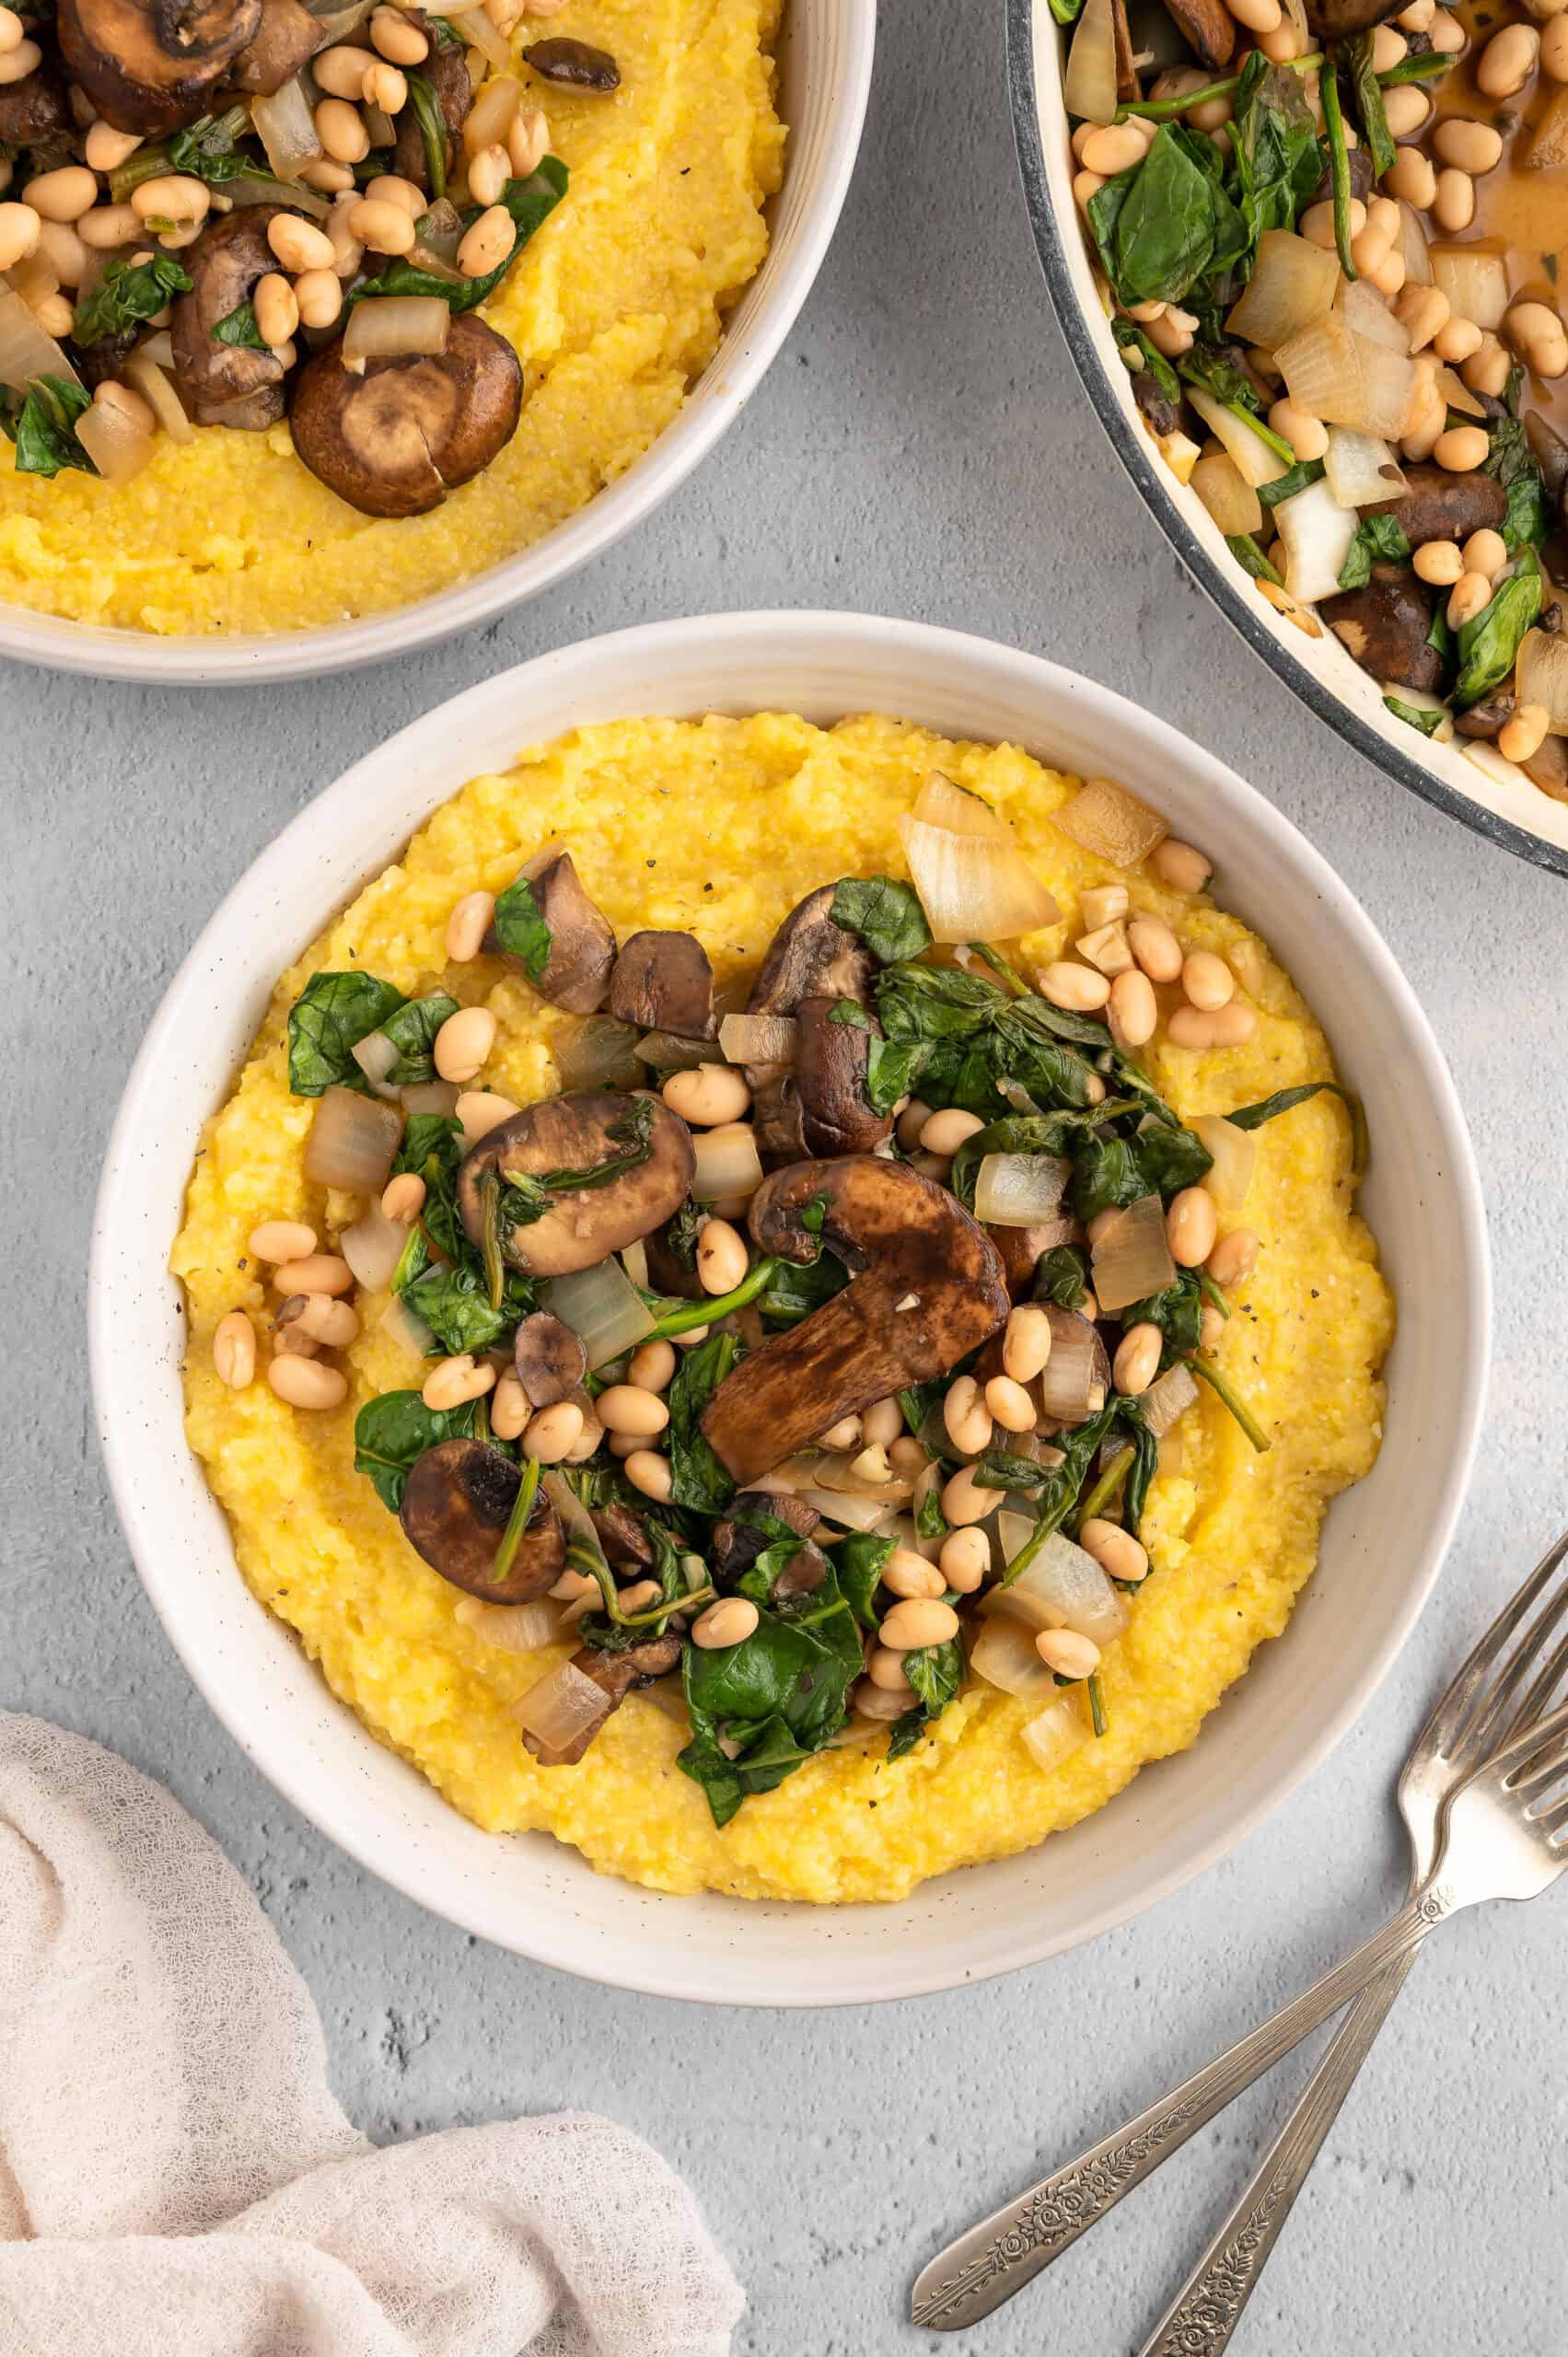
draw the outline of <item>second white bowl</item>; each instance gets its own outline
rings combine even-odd
[[[98,1203],[90,1281],[90,1338],[97,1414],[117,1504],[143,1580],[180,1654],[217,1714],[270,1780],[330,1837],[395,1887],[475,1934],[587,1977],[663,1995],[752,2004],[859,2003],[940,1990],[1034,1962],[1125,1920],[1220,1857],[1288,1794],[1358,1715],[1391,1663],[1437,1573],[1468,1477],[1486,1386],[1489,1283],[1483,1216],[1470,1147],[1442,1057],[1412,993],[1353,897],[1281,815],[1207,753],[1112,692],[1034,657],[949,632],[852,615],[767,613],[685,621],[599,639],[540,657],[440,707],[369,756],[301,813],[230,893],[177,975],[137,1058],[111,1138]],[[570,728],[624,715],[795,710],[821,722],[876,708],[964,738],[1013,741],[1062,766],[1123,778],[1216,859],[1226,903],[1262,932],[1325,1026],[1344,1076],[1371,1107],[1373,1161],[1362,1201],[1400,1304],[1385,1442],[1374,1473],[1330,1509],[1317,1572],[1283,1638],[1266,1646],[1190,1750],[1151,1768],[1104,1811],[1031,1852],[930,1881],[900,1904],[837,1910],[661,1895],[596,1875],[578,1854],[546,1837],[484,1835],[361,1726],[238,1573],[226,1524],[182,1434],[182,1300],[166,1267],[202,1122],[225,1098],[281,973],[328,920],[465,780]]]

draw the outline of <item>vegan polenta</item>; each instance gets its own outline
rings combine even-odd
[[[272,99],[213,95],[209,113],[168,137],[165,99],[144,89],[118,97],[79,159],[46,174],[75,141],[52,45],[34,75],[0,91],[0,143],[25,150],[0,227],[0,419],[17,447],[0,443],[0,599],[77,621],[165,634],[292,632],[405,605],[497,564],[562,523],[629,467],[671,421],[717,349],[725,318],[766,253],[765,200],[781,185],[785,133],[772,104],[780,0],[582,0],[519,23],[520,0],[489,0],[483,56],[434,17],[381,6]],[[292,92],[308,144],[311,118],[312,94],[319,151],[287,185],[266,176]],[[270,11],[321,39],[296,0],[222,0],[238,33]],[[65,0],[64,18],[92,17],[98,0]],[[365,85],[366,110],[333,93]]]
[[[285,973],[234,1094],[205,1132],[172,1262],[189,1295],[188,1433],[229,1520],[241,1571],[365,1723],[486,1829],[546,1829],[600,1868],[663,1889],[830,1901],[895,1899],[928,1875],[1019,1851],[1102,1805],[1148,1760],[1184,1747],[1309,1578],[1325,1507],[1376,1458],[1393,1306],[1353,1202],[1354,1126],[1313,1016],[1260,940],[1202,889],[1204,864],[1118,788],[1060,776],[1014,748],[956,744],[879,716],[819,727],[772,714],[593,726],[470,783]]]

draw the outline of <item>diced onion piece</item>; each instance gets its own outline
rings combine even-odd
[[[304,1161],[304,1176],[312,1183],[362,1195],[378,1195],[385,1188],[404,1125],[402,1110],[334,1084],[326,1090],[318,1103]]]
[[[128,383],[149,401],[164,432],[177,444],[190,443],[196,433],[164,367],[152,355],[153,344],[170,342],[166,334],[131,355],[123,365],[123,374]]]
[[[996,1153],[984,1155],[977,1173],[975,1191],[975,1218],[1005,1226],[1026,1227],[1056,1215],[1073,1167],[1067,1159],[1038,1154]]]
[[[25,394],[32,380],[44,376],[54,376],[73,384],[80,384],[80,377],[60,343],[39,326],[29,308],[13,289],[0,281],[0,382],[15,392]]]
[[[1051,1772],[1080,1750],[1092,1736],[1092,1723],[1076,1686],[1060,1693],[1055,1701],[1020,1730],[1022,1740],[1037,1767],[1045,1772]]]
[[[104,480],[117,486],[134,480],[146,466],[156,453],[157,436],[122,408],[96,402],[76,421],[76,437]]]
[[[341,41],[371,14],[376,0],[352,0],[352,5],[331,9],[311,5],[308,10],[316,19],[321,42],[325,45]]]
[[[1435,384],[1446,405],[1474,418],[1484,419],[1488,413],[1483,401],[1466,386],[1457,372],[1447,366],[1441,366],[1436,372]]]
[[[1034,1643],[1035,1631],[1017,1618],[998,1615],[984,1620],[970,1650],[970,1666],[974,1675],[999,1690],[1023,1701],[1045,1702],[1057,1693],[1054,1672],[1043,1662]]]
[[[863,1531],[876,1530],[889,1512],[889,1502],[887,1493],[872,1495],[835,1492],[811,1487],[794,1492],[803,1502],[813,1507],[822,1518],[841,1527]]]
[[[1193,406],[1235,463],[1245,482],[1255,488],[1272,482],[1288,471],[1287,462],[1241,417],[1200,388],[1190,386],[1184,389]]]
[[[776,1494],[791,1494],[802,1492],[815,1483],[821,1452],[808,1451],[791,1457],[755,1479],[749,1486]]]
[[[1244,293],[1227,318],[1227,330],[1249,343],[1270,352],[1330,310],[1342,277],[1337,256],[1287,229],[1265,230],[1260,241],[1256,262]]]
[[[431,1353],[434,1342],[432,1331],[401,1296],[392,1296],[379,1321],[382,1329],[395,1344],[412,1358],[420,1359]]]
[[[252,174],[242,174],[224,185],[223,192],[238,210],[266,203],[276,203],[280,201],[276,181]],[[290,208],[323,221],[329,217],[332,207],[327,198],[299,182],[291,182],[287,201]]]
[[[1242,476],[1234,460],[1224,451],[1199,459],[1193,469],[1190,482],[1219,530],[1228,536],[1257,534],[1262,528],[1262,509],[1255,490]]]
[[[510,47],[482,7],[471,7],[451,17],[450,22],[464,42],[481,52],[497,74],[506,73],[512,63]]]
[[[419,246],[427,254],[436,258],[447,267],[454,263],[457,249],[465,232],[461,216],[449,199],[444,198],[435,202],[417,222]]]
[[[726,1061],[737,1065],[794,1065],[796,1053],[797,1029],[795,1017],[736,1013],[724,1016],[719,1027],[719,1046]]]
[[[570,1089],[635,1088],[643,1085],[643,1075],[636,1051],[636,1028],[605,1015],[591,1015],[552,1042],[552,1053],[564,1086]]]
[[[1179,1363],[1166,1370],[1143,1396],[1141,1406],[1145,1422],[1156,1436],[1163,1439],[1198,1397],[1199,1386],[1187,1365]]]
[[[138,354],[163,368],[171,368],[173,365],[172,338],[170,330],[163,329],[146,338],[138,348]]]
[[[1012,1561],[1030,1537],[1035,1527],[1033,1519],[1026,1514],[1005,1508],[996,1517],[995,1534],[1004,1566]],[[983,1600],[979,1608],[982,1613],[987,1611],[987,1605]]]
[[[602,1688],[569,1660],[552,1670],[528,1691],[517,1705],[517,1724],[550,1751],[566,1750],[587,1732],[598,1728],[606,1715],[607,1698]]]
[[[1502,323],[1509,305],[1508,275],[1504,256],[1480,245],[1435,245],[1430,249],[1433,282],[1447,296],[1453,315],[1469,319],[1484,330],[1496,330]]]
[[[1256,1160],[1256,1139],[1252,1132],[1239,1128],[1224,1116],[1212,1114],[1197,1117],[1191,1126],[1213,1159],[1213,1167],[1202,1182],[1224,1217],[1238,1220],[1244,1210]]]
[[[1412,205],[1403,200],[1400,202],[1400,228],[1395,250],[1405,263],[1406,284],[1428,286],[1434,283],[1434,272],[1427,238],[1418,215]]]
[[[988,1617],[998,1614],[1017,1619],[1033,1630],[1067,1629],[1104,1647],[1122,1632],[1129,1617],[1127,1605],[1100,1565],[1086,1551],[1058,1531],[1046,1539],[1039,1553],[1013,1583],[989,1590],[979,1609]]]
[[[1493,784],[1517,790],[1525,790],[1530,783],[1526,772],[1502,755],[1494,744],[1483,740],[1465,739],[1460,748],[1465,757]]]
[[[1525,635],[1517,658],[1516,687],[1518,703],[1538,703],[1547,710],[1551,733],[1568,734],[1568,643],[1561,636],[1552,636],[1535,627]]]
[[[1200,446],[1179,429],[1156,436],[1156,445],[1167,466],[1180,483],[1189,484],[1197,461],[1202,454]]]
[[[1103,776],[1089,779],[1076,795],[1051,817],[1054,826],[1094,854],[1118,866],[1135,866],[1168,835],[1168,827],[1161,815],[1117,782]]]
[[[1411,358],[1349,328],[1338,313],[1312,323],[1277,349],[1275,356],[1292,401],[1327,424],[1346,424],[1393,441],[1403,435],[1417,380]]]
[[[960,835],[907,816],[900,821],[900,830],[912,877],[935,940],[949,943],[1016,938],[1056,922],[1059,907],[1013,843],[974,835]]]
[[[359,1284],[372,1291],[388,1287],[408,1239],[408,1227],[386,1217],[374,1201],[356,1223],[341,1232],[339,1248]]]
[[[446,349],[451,319],[450,305],[437,296],[382,297],[359,303],[353,309],[343,339],[342,356],[345,365],[379,357],[440,354]]]
[[[1165,1214],[1158,1196],[1152,1194],[1140,1199],[1109,1221],[1091,1248],[1092,1283],[1102,1310],[1115,1311],[1167,1288],[1175,1282],[1176,1271],[1167,1239]]]
[[[375,1030],[352,1046],[351,1054],[375,1094],[387,1098],[397,1098],[401,1092],[389,1084],[388,1076],[399,1060],[400,1052],[395,1043],[382,1031]]]
[[[1288,594],[1308,604],[1332,596],[1339,590],[1341,574],[1357,529],[1357,511],[1340,505],[1325,476],[1275,506],[1274,519],[1286,553],[1285,586]]]
[[[1092,1322],[1075,1314],[1047,1304],[1052,1337],[1051,1354],[1040,1379],[1042,1413],[1047,1421],[1062,1425],[1075,1426],[1103,1404],[1107,1376],[1106,1354]]]
[[[562,1633],[560,1606],[544,1598],[518,1605],[500,1605],[465,1595],[455,1605],[455,1619],[486,1643],[517,1655],[539,1651],[557,1642]]]
[[[622,1267],[633,1284],[645,1290],[655,1290],[650,1283],[646,1248],[644,1240],[639,1238],[624,1248],[620,1255]]]
[[[645,1337],[656,1321],[616,1260],[610,1258],[586,1270],[551,1279],[540,1287],[540,1306],[576,1332],[585,1345],[590,1372],[624,1353]]]
[[[664,1031],[653,1031],[641,1036],[634,1044],[638,1061],[662,1074],[696,1068],[705,1062],[723,1062],[726,1059],[718,1041],[694,1040]]]
[[[1068,115],[1103,126],[1114,122],[1118,102],[1115,20],[1111,0],[1086,0],[1071,40],[1063,82],[1063,99]]]
[[[1366,280],[1347,281],[1341,292],[1337,308],[1345,325],[1355,332],[1400,354],[1409,354],[1410,340],[1408,331],[1391,311],[1386,298]]]
[[[913,1493],[914,1479],[910,1475],[892,1472],[884,1480],[872,1479],[856,1471],[859,1456],[824,1450],[819,1454],[812,1469],[811,1485],[835,1495],[845,1494],[876,1497],[885,1510],[907,1504]]]
[[[695,1163],[691,1193],[698,1202],[717,1202],[732,1197],[749,1197],[761,1187],[763,1175],[753,1129],[740,1122],[714,1131],[698,1131],[693,1137]]]
[[[279,180],[291,182],[297,180],[305,165],[320,155],[322,151],[303,75],[296,75],[271,96],[256,96],[250,102],[251,122],[265,151],[271,170]]]
[[[411,1119],[423,1115],[436,1115],[443,1118],[453,1117],[460,1091],[455,1084],[437,1079],[431,1082],[413,1085],[401,1090],[401,1099],[405,1111]]]
[[[1387,442],[1352,428],[1338,425],[1328,428],[1328,447],[1324,457],[1325,477],[1340,506],[1357,508],[1403,495],[1409,486]]]
[[[1013,841],[1011,825],[980,795],[956,784],[939,772],[931,772],[915,800],[911,815],[923,822],[954,833],[979,836],[1004,842]]]

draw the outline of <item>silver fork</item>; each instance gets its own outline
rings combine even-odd
[[[1468,1657],[1418,1738],[1400,1778],[1399,1795],[1413,1852],[1411,1896],[1388,1927],[1295,2003],[1143,2114],[959,2237],[921,2272],[912,2296],[912,2320],[937,2330],[969,2327],[1013,2296],[1283,2053],[1360,1990],[1356,2004],[1270,2154],[1148,2343],[1144,2357],[1212,2357],[1225,2347],[1307,2170],[1426,1933],[1449,1912],[1489,1897],[1531,1897],[1561,1870],[1565,1854],[1552,1838],[1568,1819],[1568,1802],[1547,1823],[1528,1817],[1496,1760],[1515,1760],[1517,1744],[1560,1743],[1561,1755],[1548,1780],[1568,1773],[1568,1713],[1557,1713],[1531,1736],[1568,1665],[1568,1636],[1548,1646],[1568,1610],[1568,1583],[1546,1596],[1568,1551],[1568,1533],[1551,1549]],[[1527,1851],[1508,1871],[1545,1873],[1527,1889],[1497,1882],[1474,1828],[1495,1817],[1523,1827]],[[1544,1595],[1548,1599],[1516,1644],[1510,1643]],[[1451,1807],[1447,1844],[1444,1849],[1444,1806]],[[1540,1798],[1532,1767],[1527,1800]]]

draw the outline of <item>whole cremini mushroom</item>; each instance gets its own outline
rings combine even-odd
[[[522,1476],[509,1458],[477,1439],[459,1436],[424,1450],[410,1472],[400,1513],[403,1532],[421,1557],[453,1585],[496,1604],[520,1604],[542,1597],[565,1568],[565,1542],[559,1517],[542,1490],[536,1495],[525,1529],[504,1577],[494,1575],[495,1561],[518,1496]]]
[[[617,957],[615,936],[610,924],[582,886],[571,853],[552,843],[534,855],[519,872],[518,882],[527,882],[534,907],[548,934],[548,954],[536,973],[522,955],[509,948],[494,924],[482,942],[485,954],[499,957],[510,970],[525,976],[541,997],[569,1012],[587,1015],[603,1008]]]
[[[269,223],[286,210],[275,204],[242,208],[211,220],[181,259],[193,284],[173,305],[171,328],[174,376],[180,394],[199,423],[233,424],[244,430],[261,430],[281,420],[285,407],[285,367],[273,351],[217,341],[213,332],[216,325],[251,299],[261,277],[278,268],[266,235]]]
[[[582,1382],[587,1372],[587,1353],[581,1337],[560,1318],[540,1310],[520,1320],[514,1338],[514,1364],[518,1380],[529,1404],[537,1410],[554,1405],[569,1398]]]
[[[1363,511],[1367,516],[1390,516],[1398,520],[1413,549],[1434,540],[1454,540],[1461,544],[1477,530],[1501,528],[1506,517],[1509,497],[1501,481],[1478,470],[1459,474],[1434,465],[1411,465],[1404,468],[1405,488],[1400,495],[1376,504]]]
[[[254,37],[235,59],[226,80],[233,88],[255,95],[271,96],[281,90],[324,44],[324,24],[297,0],[262,0],[261,17]]]
[[[796,1164],[766,1179],[752,1202],[749,1225],[761,1250],[804,1263],[815,1259],[819,1240],[802,1216],[815,1205],[821,1209],[820,1244],[858,1274],[826,1304],[743,1359],[714,1393],[700,1421],[703,1434],[737,1482],[753,1481],[844,1416],[950,1370],[1003,1324],[1010,1306],[1000,1257],[977,1223],[947,1190],[904,1165],[868,1155]]]
[[[523,375],[517,353],[506,340],[469,313],[450,319],[446,347],[439,354],[397,354],[368,359],[361,373],[344,365],[341,338],[315,356],[301,372],[290,413],[296,454],[313,474],[359,512],[377,517],[406,517],[426,513],[488,466],[515,433],[522,403]]]
[[[689,1194],[696,1163],[691,1134],[685,1124],[656,1097],[620,1092],[590,1091],[547,1099],[527,1108],[489,1132],[465,1157],[458,1171],[458,1201],[470,1237],[479,1247],[486,1241],[487,1197],[494,1203],[500,1253],[511,1266],[538,1277],[558,1276],[593,1266],[667,1222]],[[532,1188],[509,1188],[508,1178],[543,1182],[549,1200],[540,1211]],[[622,1166],[598,1183],[581,1184],[581,1175],[618,1163]],[[579,1182],[555,1192],[549,1190],[550,1179],[571,1175]]]
[[[619,953],[610,980],[610,1010],[611,1016],[645,1032],[658,1030],[686,1039],[707,1040],[716,1037],[718,1028],[714,1004],[714,974],[707,953],[692,935],[673,931],[643,930],[630,936]]]
[[[117,130],[158,137],[184,127],[209,110],[215,94],[227,83],[233,64],[256,36],[261,18],[261,0],[58,0],[56,22],[61,51],[75,80],[98,114]]]
[[[881,1026],[852,1003],[815,996],[799,1001],[796,1010],[796,1051],[794,1076],[807,1152],[819,1155],[867,1154],[892,1133],[893,1116],[872,1109],[867,1086],[871,1044],[881,1036]],[[851,1019],[840,1019],[847,1009]]]
[[[1319,611],[1353,659],[1377,679],[1427,691],[1438,687],[1442,675],[1442,656],[1429,643],[1433,609],[1429,591],[1408,565],[1376,563],[1365,586],[1322,599]]]

